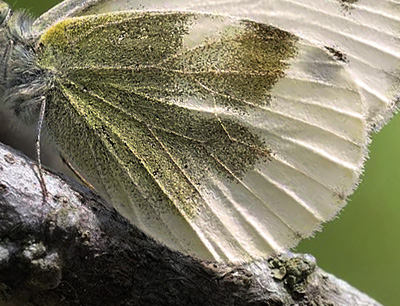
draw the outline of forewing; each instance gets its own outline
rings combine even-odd
[[[233,261],[247,260],[283,250],[296,244],[301,238],[309,236],[324,222],[332,218],[345,203],[346,196],[352,192],[360,173],[367,143],[366,110],[357,86],[346,66],[323,49],[294,35],[263,23],[201,14],[177,12],[108,14],[68,19],[50,28],[39,42],[40,64],[43,68],[56,71],[54,89],[50,92],[46,118],[49,129],[63,152],[71,161],[119,211],[145,232],[172,248],[204,258]]]
[[[375,128],[379,128],[390,118],[397,107],[399,92],[400,44],[400,3],[390,0],[356,0],[352,1],[338,0],[263,0],[259,1],[247,0],[211,0],[193,1],[173,0],[169,1],[161,0],[104,0],[87,10],[85,14],[133,9],[153,10],[157,9],[180,10],[189,10],[199,12],[222,14],[253,20],[258,22],[270,24],[299,36],[331,51],[333,55],[344,61],[358,86],[367,109],[369,125]]]

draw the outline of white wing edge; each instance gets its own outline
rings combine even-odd
[[[36,19],[33,24],[32,29],[32,36],[38,37],[54,24],[64,19],[69,17],[73,17],[81,15],[84,11],[94,6],[107,2],[107,0],[65,0],[60,3],[49,10]]]

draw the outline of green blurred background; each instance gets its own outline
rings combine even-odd
[[[325,226],[322,233],[318,233],[315,238],[302,242],[295,251],[309,253],[316,257],[320,267],[350,283],[385,305],[390,306],[396,306],[400,305],[400,171],[400,135],[396,136],[397,132],[400,131],[400,113],[380,132],[374,136],[370,150],[370,158],[367,163],[362,182],[347,206],[338,218]],[[60,1],[56,0],[14,0],[9,3],[15,8],[25,8],[33,14],[38,15]]]

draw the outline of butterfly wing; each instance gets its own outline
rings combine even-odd
[[[172,248],[204,258],[231,261],[247,260],[283,250],[294,245],[303,237],[310,236],[323,222],[332,218],[340,209],[358,181],[368,142],[365,105],[355,82],[344,64],[316,45],[271,26],[251,21],[191,13],[148,13],[118,13],[68,19],[50,28],[40,40],[39,63],[43,69],[55,71],[52,89],[47,94],[48,104],[46,116],[48,127],[63,153],[120,212],[145,232]]]

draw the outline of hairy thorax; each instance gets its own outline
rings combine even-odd
[[[2,76],[0,80],[0,110],[6,111],[10,111],[14,114],[18,121],[23,121],[24,123],[31,124],[37,121],[40,104],[41,99],[51,87],[52,79],[52,73],[38,66],[36,58],[36,41],[31,38],[30,31],[31,33],[32,18],[26,14],[18,12],[8,18],[4,18],[3,23],[0,28],[0,70]]]

